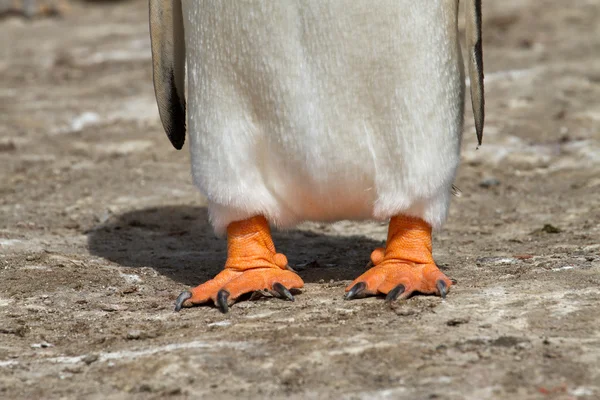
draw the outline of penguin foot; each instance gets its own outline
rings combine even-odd
[[[257,291],[266,290],[275,293],[280,298],[291,301],[295,300],[289,289],[301,288],[303,284],[302,279],[292,271],[270,268],[251,269],[243,272],[225,269],[214,278],[188,291],[184,291],[177,299],[175,305],[175,311],[179,311],[183,307],[189,307],[211,301],[222,313],[227,313],[230,305],[234,303],[237,298],[244,294]]]
[[[303,280],[287,265],[287,259],[282,253],[276,253],[268,223],[264,217],[258,216],[247,220],[235,222],[229,225],[227,229],[228,239],[228,256],[224,270],[212,279],[194,288],[179,295],[175,304],[175,311],[179,311],[183,307],[187,307],[207,303],[211,301],[224,313],[228,312],[229,307],[240,296],[247,293],[264,290],[271,291],[279,297],[294,302],[294,298],[289,289],[297,289],[303,287]]]
[[[363,274],[349,285],[346,289],[345,299],[348,300],[360,298],[370,295],[386,295],[386,302],[391,302],[400,299],[406,298],[416,292],[424,294],[436,294],[445,297],[452,282],[438,268],[435,264],[416,264],[400,260],[390,260],[384,264],[375,266]]]
[[[453,282],[436,266],[431,253],[431,227],[424,221],[417,218],[404,216],[396,216],[391,219],[388,232],[386,247],[377,249],[371,253],[371,268],[350,284],[346,289],[345,299],[349,300],[364,297],[370,295],[386,295],[386,302],[390,302],[400,298],[406,298],[416,292],[424,294],[437,294],[444,298]]]

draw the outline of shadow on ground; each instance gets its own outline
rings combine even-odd
[[[88,246],[91,253],[126,267],[151,267],[161,274],[189,286],[194,286],[211,278],[221,270],[226,258],[226,240],[216,237],[208,221],[207,211],[205,207],[171,206],[143,209],[114,216],[101,226],[88,233]],[[342,237],[319,234],[311,231],[290,230],[274,232],[273,236],[278,251],[286,254],[291,266],[295,268],[306,282],[319,282],[323,280],[353,280],[363,272],[371,251],[383,243],[359,236]]]

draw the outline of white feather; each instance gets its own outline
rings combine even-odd
[[[230,222],[260,214],[279,227],[289,227],[305,220],[330,221],[344,219],[386,219],[399,213],[420,217],[437,229],[446,218],[452,186],[459,160],[464,98],[464,74],[457,33],[457,0],[360,0],[212,1],[183,0],[188,80],[188,125],[194,182],[208,198],[210,217],[217,233],[222,233]]]

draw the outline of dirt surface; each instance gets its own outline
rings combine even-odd
[[[183,290],[215,275],[225,260],[225,241],[215,238],[207,221],[203,199],[192,185],[187,148],[177,153],[170,145],[159,123],[152,89],[146,1],[75,4],[65,17],[25,21],[13,16],[0,23],[0,398],[190,398],[503,399],[599,399],[600,387],[600,0],[578,1],[566,8],[564,0],[513,0],[500,2],[484,1],[484,39],[487,97],[487,122],[483,146],[477,151],[471,114],[467,106],[462,165],[456,183],[463,195],[454,199],[447,225],[434,237],[434,255],[441,268],[458,282],[446,300],[421,295],[387,307],[380,298],[342,301],[344,286],[363,271],[371,251],[385,240],[385,224],[342,222],[331,225],[307,223],[292,231],[275,233],[275,242],[308,284],[294,303],[266,297],[236,304],[226,316],[209,306],[172,312],[174,299]]]

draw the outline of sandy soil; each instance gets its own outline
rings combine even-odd
[[[387,227],[376,223],[341,222],[331,225],[309,223],[274,236],[279,250],[286,253],[308,285],[294,304],[266,297],[236,304],[226,316],[209,306],[172,312],[173,301],[181,291],[217,274],[224,260],[225,241],[215,238],[207,222],[203,199],[191,184],[188,151],[175,152],[160,127],[152,94],[146,1],[105,4],[75,4],[66,17],[24,21],[14,16],[0,21],[0,398],[209,398],[484,399],[598,399],[600,390],[600,0],[580,0],[565,8],[564,0],[484,1],[487,123],[483,146],[477,151],[471,114],[467,107],[462,167],[456,182],[463,195],[454,200],[447,226],[434,237],[434,256],[444,271],[458,282],[446,300],[422,295],[387,307],[379,298],[343,302],[343,287],[362,272],[372,249],[384,241]]]

